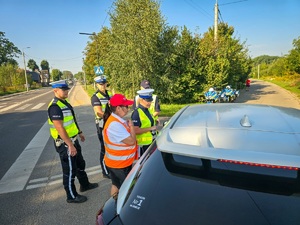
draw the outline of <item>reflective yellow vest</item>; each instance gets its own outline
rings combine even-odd
[[[98,92],[95,94],[101,103],[101,108],[104,113],[107,104],[109,100],[108,100],[106,96],[104,96],[99,92]],[[95,113],[96,119],[100,119],[102,118],[98,116],[97,113]],[[108,92],[109,97],[112,97],[112,93],[108,91],[107,94]]]
[[[150,145],[152,143],[153,139],[153,137],[151,131],[148,131],[148,132],[140,134],[136,134],[136,138],[137,138],[138,145]],[[138,111],[141,123],[141,127],[139,128],[147,128],[151,127],[151,121],[141,108],[137,108],[137,112]]]
[[[73,137],[78,134],[79,131],[76,125],[71,109],[69,108],[58,99],[55,98],[49,103],[48,108],[48,110],[51,105],[57,105],[62,110],[63,116],[63,126],[65,129],[69,137]],[[50,128],[50,132],[51,136],[55,139],[57,139],[59,135],[48,115],[48,121]],[[66,101],[69,103],[69,102],[67,99]]]
[[[112,122],[118,122],[122,124],[126,129],[129,133],[130,132],[130,128],[126,125],[120,122],[118,119],[111,115],[106,122],[103,131],[103,135],[105,147],[105,150],[104,161],[107,166],[111,168],[124,168],[130,166],[134,161],[137,157],[137,151],[138,147],[137,144],[132,145],[128,145],[123,143],[121,144],[112,143],[108,137],[108,132],[107,130],[109,126]]]

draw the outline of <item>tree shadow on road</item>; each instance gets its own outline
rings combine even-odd
[[[240,91],[240,96],[234,101],[237,103],[244,103],[252,100],[256,100],[260,99],[262,95],[267,95],[274,94],[278,93],[274,90],[266,91],[266,88],[270,87],[267,85],[262,84],[254,80],[252,82],[248,92],[246,89],[244,89]]]

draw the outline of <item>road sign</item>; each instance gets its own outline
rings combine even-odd
[[[94,66],[94,71],[96,75],[100,75],[104,74],[104,67],[102,66]]]

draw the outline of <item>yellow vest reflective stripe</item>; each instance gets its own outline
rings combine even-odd
[[[151,131],[148,131],[148,132],[140,134],[137,134],[136,137],[138,144],[139,145],[148,145],[152,143],[153,137]],[[141,108],[137,108],[137,112],[138,111],[141,123],[141,127],[139,128],[147,128],[151,127],[151,121]]]
[[[63,116],[63,126],[65,129],[69,137],[72,137],[78,134],[79,131],[76,125],[71,109],[70,110],[67,106],[57,99],[54,99],[49,103],[48,108],[52,105],[57,105],[62,110]],[[58,133],[49,117],[48,116],[48,121],[50,128],[50,132],[51,136],[55,139],[57,139],[59,134]],[[69,101],[67,100],[66,100],[67,102]]]
[[[98,92],[95,94],[101,103],[101,108],[104,113],[107,104],[109,100],[108,100],[106,96],[104,96],[99,92]],[[96,119],[99,119],[102,118],[98,116],[97,113],[95,113]],[[112,97],[112,93],[108,91],[107,94],[108,92],[109,97]]]
[[[118,122],[122,124],[128,132],[130,132],[130,128],[126,125],[120,122],[118,119],[111,115],[106,122],[103,131],[103,135],[105,147],[105,154],[104,159],[105,163],[108,167],[115,168],[124,168],[129,166],[133,163],[136,158],[137,149],[138,147],[136,144],[132,145],[128,145],[123,143],[119,144],[114,143],[109,140],[107,130],[109,126],[112,122]]]

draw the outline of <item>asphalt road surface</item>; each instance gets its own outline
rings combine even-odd
[[[235,103],[263,104],[278,106],[296,108],[296,109],[300,109],[300,99],[290,92],[272,83],[254,79],[252,80],[251,81],[251,85],[249,89],[249,91],[243,90],[241,92],[240,96],[236,99]]]
[[[81,194],[88,196],[88,201],[81,204],[67,204],[62,184],[61,169],[58,154],[55,152],[46,121],[46,108],[52,93],[47,90],[43,98],[37,98],[30,100],[26,100],[29,95],[23,100],[21,95],[16,101],[13,96],[9,102],[0,98],[0,125],[2,134],[0,138],[1,167],[0,194],[0,224],[19,225],[45,225],[54,224],[77,225],[95,224],[95,216],[98,210],[109,197],[109,192],[111,184],[110,180],[102,178],[99,163],[99,143],[96,134],[93,111],[88,97],[81,86],[75,86],[70,93],[70,100],[75,109],[79,125],[86,137],[86,142],[81,144],[86,162],[86,170],[91,182],[97,182],[99,187]],[[241,94],[235,102],[257,104],[265,104],[296,108],[300,110],[300,101],[288,91],[270,83],[252,79],[250,91],[241,90]],[[39,123],[29,122],[38,118]],[[161,118],[162,121],[168,118]],[[23,107],[21,111],[19,105]],[[41,95],[37,92],[36,96]]]

